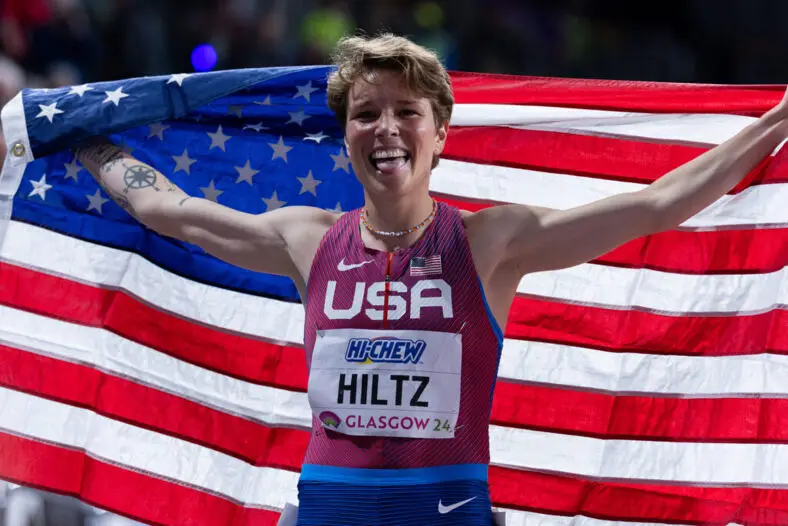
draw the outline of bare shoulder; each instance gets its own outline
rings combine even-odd
[[[483,286],[486,298],[496,320],[501,328],[505,325],[510,307],[520,276],[516,268],[507,258],[511,224],[516,219],[506,205],[489,207],[476,212],[460,211],[462,217],[475,267]]]
[[[461,214],[469,239],[473,242],[476,238],[483,239],[486,244],[502,248],[511,238],[515,230],[522,227],[524,223],[532,222],[537,223],[541,209],[520,205],[507,205],[491,206],[475,212],[460,210]]]
[[[506,225],[510,225],[514,226],[512,222],[521,223],[524,221],[537,221],[542,214],[549,209],[544,208],[517,204],[504,204],[487,207],[476,212],[471,212],[464,210],[460,211],[467,228],[482,231],[486,229],[507,231]]]
[[[500,273],[518,275],[520,265],[514,256],[513,246],[524,238],[532,239],[535,232],[539,231],[543,216],[548,209],[516,204],[507,204],[487,207],[476,212],[461,211],[472,253],[480,275],[484,279]]]
[[[489,280],[500,266],[506,249],[507,237],[505,233],[507,223],[511,220],[510,215],[505,206],[493,206],[474,212],[459,210],[465,227],[472,255],[478,272],[483,281]]]
[[[278,209],[261,214],[257,216],[258,226],[275,232],[285,244],[290,245],[306,238],[321,236],[336,223],[342,215],[315,207],[299,206],[292,206]]]
[[[332,226],[338,221],[342,214],[329,211],[314,207],[297,206],[279,209],[262,215],[261,217],[268,216],[268,220],[273,224],[282,237],[283,241],[293,249],[304,243],[313,244],[315,240],[319,241]]]
[[[343,214],[328,211],[314,207],[289,207],[269,212],[277,216],[270,218],[276,222],[277,229],[280,233],[298,273],[304,284],[307,280],[315,256],[322,240],[328,231],[341,218]],[[301,283],[296,283],[301,287]]]
[[[295,223],[301,224],[308,223],[315,226],[322,225],[331,226],[337,221],[342,214],[331,212],[320,208],[307,206],[293,206],[276,209],[272,211],[261,214],[260,217],[264,217],[276,222],[282,226]]]

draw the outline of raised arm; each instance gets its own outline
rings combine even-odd
[[[501,252],[501,263],[508,263],[520,274],[569,267],[592,260],[635,238],[675,228],[717,200],[733,188],[788,137],[788,93],[778,105],[730,139],[666,174],[642,190],[613,196],[572,209],[557,210],[517,205],[494,207],[479,212],[474,219],[487,226],[480,229]]]
[[[152,167],[137,160],[109,141],[99,140],[77,150],[77,157],[112,199],[142,223],[158,233],[197,245],[213,255],[232,264],[257,271],[288,276],[294,278],[298,277],[298,269],[294,260],[302,251],[298,246],[325,231],[333,219],[333,215],[326,211],[309,207],[290,207],[255,215],[235,210],[206,199],[191,197]]]

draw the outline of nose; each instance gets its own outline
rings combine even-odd
[[[380,114],[376,124],[376,137],[390,137],[399,135],[399,122],[393,112],[389,111],[382,111]]]

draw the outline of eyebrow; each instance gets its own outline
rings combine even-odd
[[[372,103],[372,99],[363,99],[359,101],[355,101],[355,103],[350,103],[355,107],[362,107]],[[400,99],[396,101],[398,104],[402,104],[411,105],[418,104],[418,101],[414,99]]]

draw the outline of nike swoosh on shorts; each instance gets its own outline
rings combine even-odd
[[[439,514],[447,514],[468,503],[475,499],[477,497],[471,497],[471,498],[448,506],[444,506],[441,501],[439,501],[438,510]]]

